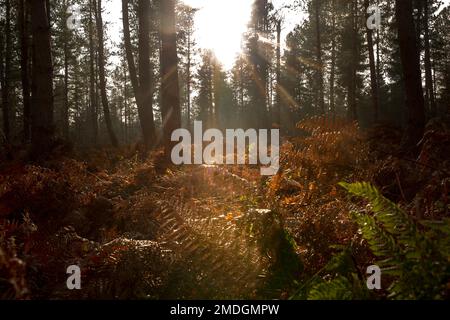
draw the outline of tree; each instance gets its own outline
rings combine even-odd
[[[409,149],[416,149],[418,143],[421,139],[424,132],[425,120],[424,101],[420,67],[420,56],[415,29],[413,14],[412,1],[396,0],[396,17],[398,32],[398,38],[400,50],[400,56],[403,69],[403,77],[405,86],[406,98],[406,103],[408,110],[408,114],[407,127],[404,135],[403,146]]]
[[[282,20],[277,18],[276,25],[277,42],[276,53],[276,101],[276,105],[274,115],[274,120],[276,124],[280,125],[281,123],[281,34]]]
[[[69,61],[71,53],[71,49],[69,46],[69,40],[71,31],[67,27],[66,25],[62,26],[63,52],[64,78],[64,97],[62,117],[63,122],[62,127],[63,136],[67,141],[69,138]],[[67,12],[69,5],[67,0],[65,0],[62,9]],[[60,20],[65,24],[66,18],[63,14],[63,19]]]
[[[269,64],[270,58],[269,56],[270,46],[267,42],[269,35],[269,11],[273,8],[268,0],[256,0],[253,5],[252,16],[249,33],[247,37],[247,57],[251,69],[251,73],[253,80],[250,84],[248,91],[250,103],[246,111],[248,112],[247,121],[251,128],[263,128],[268,126],[268,86]]]
[[[21,55],[20,57],[22,90],[23,102],[23,138],[24,142],[28,142],[30,138],[31,106],[31,102],[30,75],[30,71],[29,64],[30,66],[29,55],[29,26],[28,22],[29,12],[29,7],[26,0],[18,0],[19,7],[18,8],[18,17],[20,41],[20,49]]]
[[[96,72],[95,64],[96,66],[95,59],[94,34],[93,11],[96,10],[94,5],[93,0],[89,0],[89,13],[88,22],[89,54],[89,110],[90,118],[92,133],[92,139],[94,146],[97,142],[98,134],[98,101],[96,91],[96,81],[95,70]]]
[[[150,60],[150,0],[138,0],[138,21],[139,19],[138,43],[139,79],[137,73],[137,69],[135,65],[131,41],[128,4],[130,0],[123,0],[122,5],[124,41],[129,71],[138,110],[144,144],[147,149],[151,148],[155,142],[155,128],[153,114],[153,94],[151,73]]]
[[[198,94],[196,98],[196,103],[199,109],[198,114],[198,119],[203,122],[203,126],[206,128],[211,128],[213,125],[213,71],[214,68],[213,63],[213,54],[209,49],[203,52],[201,57],[202,61],[197,74],[197,90]]]
[[[181,102],[186,114],[185,120],[187,128],[191,128],[192,104],[192,88],[194,84],[194,71],[196,63],[195,61],[197,51],[194,33],[194,18],[198,9],[191,8],[191,7],[182,3],[178,3],[177,8],[177,27],[178,37],[177,41],[180,69]]]
[[[174,0],[166,0],[161,2],[160,14],[161,16],[161,78],[161,107],[163,127],[163,143],[165,147],[167,157],[170,157],[172,146],[174,145],[171,141],[171,136],[173,131],[181,127],[180,95],[179,90],[178,62],[176,41],[175,14],[175,4]]]
[[[248,104],[248,89],[250,88],[250,84],[252,80],[250,70],[251,68],[245,56],[241,54],[237,59],[231,71],[231,75],[230,84],[233,96],[234,102],[233,102],[236,108],[237,120],[234,126],[237,128],[241,128],[246,127],[247,123],[246,114],[245,110]]]
[[[366,28],[367,45],[368,49],[369,61],[370,72],[371,86],[371,91],[373,107],[374,121],[377,122],[379,114],[379,108],[378,85],[378,78],[376,70],[376,66],[374,49],[373,36],[373,29]],[[370,5],[369,0],[365,0],[364,4],[366,12]]]
[[[322,57],[322,46],[321,23],[320,13],[321,9],[321,0],[314,0],[314,15],[315,19],[316,41],[316,61],[317,65],[316,78],[317,83],[316,86],[316,91],[315,95],[316,104],[321,113],[325,113],[324,88],[324,67]]]
[[[423,2],[424,10],[424,49],[425,53],[424,58],[425,70],[426,92],[426,102],[431,116],[435,116],[437,111],[435,99],[434,85],[433,82],[432,70],[431,55],[429,22],[430,18],[429,14],[430,6],[429,0],[418,0]]]
[[[117,138],[114,132],[109,104],[106,88],[105,62],[104,45],[103,21],[102,16],[102,2],[101,0],[94,0],[94,4],[97,1],[96,20],[97,33],[98,43],[98,60],[99,74],[100,86],[101,98],[103,107],[103,111],[106,125],[108,133],[111,143],[114,147],[118,147],[119,143]]]
[[[33,52],[32,59],[33,66],[32,71],[32,115],[31,130],[32,156],[35,158],[50,151],[54,134],[53,113],[53,72],[51,48],[51,40],[48,8],[46,0],[27,0],[30,7],[32,28],[31,28]]]
[[[336,49],[337,51],[336,30],[337,26],[336,19],[336,0],[332,0],[331,17],[332,15],[331,34],[332,39],[331,48],[331,67],[329,84],[330,88],[329,93],[329,97],[330,111],[334,117],[336,113],[335,102],[335,88],[336,82],[335,84],[336,74]]]
[[[348,83],[347,102],[348,100],[348,115],[349,119],[353,120],[357,120],[358,116],[357,107],[357,90],[358,50],[358,21],[357,17],[358,9],[358,0],[351,0],[350,3],[350,7],[351,13],[349,18],[350,28],[350,32],[351,38],[349,39],[350,43],[350,55],[351,59],[349,63],[350,65],[350,71]]]
[[[4,61],[4,69],[2,73],[2,96],[3,118],[3,130],[6,142],[10,143],[10,134],[11,129],[10,118],[11,114],[10,109],[10,87],[12,55],[12,45],[11,14],[11,0],[5,0],[5,23],[4,30],[5,38]],[[3,65],[3,60],[1,62]]]
[[[153,115],[153,95],[150,60],[150,0],[138,0],[139,37],[139,76],[141,95],[143,100],[143,104],[140,117],[141,125],[143,131],[144,143],[147,148],[150,148],[155,141],[155,131]]]

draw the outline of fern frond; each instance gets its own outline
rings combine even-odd
[[[319,283],[313,287],[310,291],[308,296],[308,300],[353,300],[352,285],[351,283],[346,277],[340,276],[328,282],[323,282]]]
[[[445,296],[450,278],[449,250],[450,246],[450,224],[447,220],[439,223],[421,222],[422,228],[418,229],[416,223],[399,206],[382,196],[380,192],[369,183],[340,183],[341,186],[348,190],[351,194],[362,197],[368,200],[374,215],[369,215],[365,213],[353,213],[354,217],[362,232],[363,238],[367,240],[370,248],[377,257],[381,259],[377,264],[383,267],[383,274],[388,274],[394,277],[389,289],[389,298],[402,299],[441,299]]]
[[[381,257],[398,257],[401,250],[393,236],[385,231],[383,228],[378,225],[373,217],[356,213],[353,214],[361,230],[363,236],[367,241],[371,250],[376,256]],[[387,266],[391,263],[390,259],[384,261],[384,265]]]
[[[363,182],[350,184],[346,183],[341,183],[339,184],[351,193],[351,194],[365,198],[371,205],[374,213],[375,223],[380,223],[386,231],[392,235],[396,236],[396,240],[402,245],[409,247],[415,247],[417,238],[417,234],[416,225],[400,207],[385,197],[372,185],[369,183]]]

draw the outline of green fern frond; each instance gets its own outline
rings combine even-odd
[[[380,223],[387,232],[395,236],[397,241],[401,244],[410,247],[414,247],[416,243],[417,237],[416,225],[400,207],[385,197],[372,185],[369,183],[364,182],[360,183],[352,183],[354,184],[343,183],[339,184],[352,194],[364,198],[368,200],[374,213],[375,222]]]
[[[340,183],[341,186],[348,190],[351,194],[362,197],[368,201],[374,214],[370,215],[364,212],[358,213],[353,213],[354,218],[359,226],[364,239],[368,241],[370,248],[377,257],[382,260],[376,263],[383,268],[383,274],[388,274],[395,277],[388,290],[389,294],[388,298],[399,299],[440,299],[445,296],[450,278],[450,266],[449,262],[450,244],[450,223],[447,219],[438,223],[422,222],[420,230],[414,221],[397,205],[383,196],[375,187],[368,183]]]
[[[377,224],[375,218],[371,217],[371,216],[354,213],[354,217],[360,228],[363,236],[367,241],[371,250],[376,256],[381,257],[397,257],[401,250],[393,236],[387,232],[381,227]]]
[[[330,281],[319,283],[313,287],[310,291],[308,296],[308,300],[353,300],[352,285],[351,283],[346,277],[340,276]]]

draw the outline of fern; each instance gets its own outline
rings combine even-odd
[[[353,300],[352,288],[352,284],[347,278],[342,276],[338,276],[338,277],[328,282],[323,282],[319,283],[311,289],[308,296],[308,300]]]
[[[367,241],[369,247],[378,260],[376,264],[382,268],[382,274],[386,282],[390,282],[388,299],[444,299],[448,297],[448,284],[450,280],[450,218],[439,222],[431,221],[416,222],[404,211],[397,205],[383,196],[377,189],[368,183],[339,183],[353,195],[363,198],[368,201],[371,214],[366,211],[352,212],[353,219],[357,222],[363,238]],[[301,287],[293,298],[324,299],[363,299],[372,297],[363,278],[358,276],[358,269],[352,256],[352,248],[346,248],[333,257],[328,264]]]
[[[294,299],[323,300],[360,300],[370,298],[370,293],[364,283],[360,279],[358,274],[359,272],[353,258],[352,247],[332,246],[336,249],[340,249],[339,253],[335,254],[325,267],[303,284],[292,298]]]
[[[343,183],[339,184],[355,196],[362,197],[368,201],[374,214],[372,215],[362,212],[352,213],[359,226],[363,236],[375,256],[381,260],[377,263],[383,268],[383,275],[389,275],[393,277],[392,283],[388,290],[391,298],[404,299],[441,299],[445,297],[447,289],[447,284],[450,279],[449,251],[450,245],[450,219],[438,224],[429,222],[415,223],[399,206],[387,199],[374,187],[368,183],[356,183],[352,184]]]

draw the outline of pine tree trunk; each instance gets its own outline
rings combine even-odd
[[[429,25],[429,0],[424,0],[424,40],[425,60],[426,94],[426,100],[431,117],[436,116],[436,106],[434,90],[432,73],[431,54],[430,44]]]
[[[336,25],[336,4],[335,0],[332,0],[332,33],[331,56],[331,60],[330,83],[330,112],[332,113],[333,117],[334,118],[336,114],[335,101],[335,88],[336,66],[336,31],[335,33]]]
[[[187,82],[186,86],[187,96],[187,127],[189,131],[191,127],[191,83],[192,79],[191,68],[192,61],[191,54],[191,31],[189,28],[187,38],[187,46],[188,44],[187,53]]]
[[[374,51],[373,34],[373,30],[366,28],[366,33],[368,46],[369,62],[370,69],[371,89],[372,100],[373,108],[374,120],[375,124],[378,120],[379,114],[379,102],[378,91],[379,93],[378,86],[377,75],[375,57]],[[369,0],[365,0],[365,4],[366,12],[370,5]]]
[[[351,49],[352,56],[351,67],[351,77],[349,82],[348,93],[348,113],[349,119],[355,121],[358,119],[357,106],[357,98],[356,94],[357,86],[357,71],[358,49],[357,45],[358,41],[358,27],[357,18],[358,2],[357,0],[353,0],[351,4],[351,15],[352,37],[353,39]]]
[[[144,143],[146,150],[154,146],[156,135],[153,114],[152,97],[153,99],[150,59],[150,41],[149,37],[150,31],[149,21],[150,13],[150,4],[149,0],[139,0],[138,4],[139,16],[139,78],[138,80],[137,69],[134,60],[132,49],[129,20],[129,11],[128,6],[129,0],[122,0],[123,27],[124,37],[124,43],[129,72],[133,90],[138,108],[138,113],[140,121]]]
[[[420,55],[415,32],[415,27],[414,23],[412,1],[396,0],[396,14],[400,51],[400,55],[403,68],[403,75],[406,93],[406,105],[408,109],[408,118],[407,127],[404,135],[403,144],[403,148],[414,150],[424,134],[425,119],[424,102],[422,83],[421,80],[420,59]]]
[[[19,21],[20,48],[21,52],[20,60],[21,70],[21,81],[22,85],[23,105],[23,140],[26,144],[30,138],[31,106],[31,97],[30,95],[31,91],[30,87],[29,52],[29,37],[28,20],[29,12],[28,7],[25,0],[19,0],[19,9],[18,13]]]
[[[314,16],[315,14],[316,37],[316,50],[317,68],[316,83],[317,87],[316,95],[317,105],[319,110],[323,115],[325,112],[324,89],[324,70],[322,54],[322,42],[320,14],[321,6],[321,0],[315,0],[315,9]]]
[[[171,135],[173,131],[181,127],[181,119],[179,87],[178,68],[178,62],[176,42],[175,15],[175,4],[174,0],[166,0],[161,2],[161,76],[162,80],[161,87],[161,106],[163,126],[163,143],[165,147],[167,157],[170,157],[171,151],[173,144],[171,141]]]
[[[155,141],[155,128],[153,114],[153,95],[150,59],[150,0],[139,0],[138,5],[139,33],[139,71],[140,93],[143,105],[138,109],[142,129],[144,142],[146,149],[152,148]]]
[[[278,124],[279,126],[281,123],[281,89],[281,53],[281,20],[277,20],[277,39],[276,60],[277,58],[276,67],[276,104],[274,122]]]
[[[30,6],[32,27],[33,60],[32,75],[32,113],[31,129],[32,157],[36,158],[50,151],[54,132],[53,113],[53,68],[51,50],[51,46],[50,27],[48,19],[48,9],[46,0],[27,0]]]
[[[2,114],[3,118],[9,112],[5,111],[5,105],[3,96],[3,92],[5,87],[4,76],[4,26],[3,22],[0,26],[1,27],[0,32],[0,82],[2,90],[2,98],[1,96],[2,101],[1,106]],[[0,141],[7,140],[5,135],[4,132],[5,128],[5,124],[3,121],[2,125],[2,129],[0,137]]]
[[[63,52],[64,56],[64,96],[63,119],[63,137],[67,140],[69,140],[69,60],[68,62],[69,56],[69,50],[68,45],[66,40],[64,43],[64,48]]]
[[[98,44],[98,64],[99,70],[100,92],[102,101],[104,116],[108,133],[111,143],[114,147],[118,147],[119,145],[117,138],[114,132],[113,127],[107,94],[106,89],[105,61],[104,46],[103,22],[102,15],[102,4],[101,0],[97,0],[96,21]]]
[[[89,74],[90,80],[89,78],[90,84],[89,90],[90,102],[90,110],[89,110],[92,129],[92,144],[95,145],[97,144],[98,134],[98,116],[97,112],[98,106],[98,102],[96,90],[96,79],[95,70],[96,72],[95,63],[95,54],[94,41],[93,10],[96,10],[92,0],[90,0],[89,7],[89,66],[90,70]]]
[[[4,66],[4,71],[2,89],[2,95],[3,117],[3,130],[6,142],[10,143],[11,126],[10,119],[11,115],[10,108],[10,88],[11,66],[11,47],[12,43],[11,36],[12,32],[11,27],[11,5],[10,0],[5,0],[5,28],[4,32],[5,36]]]

